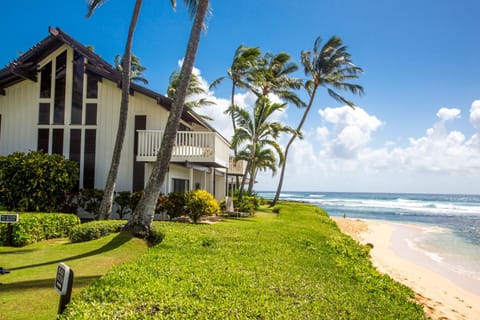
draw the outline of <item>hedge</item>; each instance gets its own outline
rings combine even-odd
[[[69,237],[72,243],[88,241],[100,238],[107,235],[121,231],[127,222],[126,220],[103,220],[101,221],[93,221],[79,225],[72,229],[69,235]]]
[[[70,214],[48,213],[19,213],[19,222],[12,224],[12,241],[11,245],[18,247],[23,246],[47,239],[56,238],[67,237],[72,229],[76,226],[80,224],[80,219],[75,215]],[[0,245],[4,245],[7,244],[7,234],[8,224],[0,224]]]

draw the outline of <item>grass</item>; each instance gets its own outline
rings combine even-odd
[[[413,302],[413,292],[408,288],[377,272],[372,266],[368,258],[368,248],[361,246],[340,232],[333,221],[323,212],[312,205],[286,203],[279,206],[282,214],[276,215],[265,210],[253,218],[236,220],[232,219],[213,225],[194,225],[174,223],[158,223],[166,235],[165,240],[134,261],[114,268],[105,276],[74,298],[65,315],[65,319],[282,319],[425,319],[422,307]]]
[[[5,247],[0,247],[0,266],[9,269],[12,273],[0,276],[0,319],[4,320],[35,319],[55,319],[58,308],[59,296],[54,289],[54,279],[58,263],[63,262],[70,266],[75,275],[74,282],[73,296],[77,295],[80,291],[92,283],[114,266],[126,261],[131,261],[148,250],[144,241],[134,238],[125,233],[116,233],[94,241],[72,244],[66,239],[53,239],[26,246],[21,248]]]

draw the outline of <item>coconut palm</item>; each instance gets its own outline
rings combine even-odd
[[[267,96],[270,94],[275,94],[285,101],[293,104],[299,107],[305,106],[305,104],[294,91],[303,87],[303,82],[300,78],[291,77],[292,73],[298,70],[298,67],[296,63],[290,61],[290,55],[284,52],[275,55],[267,52],[259,61],[257,68],[251,73],[247,75],[247,80],[250,85],[248,86],[257,97]]]
[[[354,103],[348,100],[334,90],[348,91],[353,94],[363,95],[363,87],[357,84],[353,84],[348,81],[358,78],[363,71],[361,68],[353,64],[351,60],[351,54],[347,52],[347,46],[345,46],[340,38],[334,36],[327,41],[321,48],[322,40],[319,36],[315,41],[313,51],[302,51],[301,56],[301,61],[304,67],[305,74],[310,77],[305,86],[309,96],[309,101],[297,128],[297,132],[300,132],[312,106],[318,89],[322,87],[326,88],[329,95],[336,100],[349,106],[354,108]],[[293,134],[287,145],[284,154],[286,159],[283,163],[280,177],[275,196],[271,205],[275,205],[279,198],[282,187],[287,158],[289,149],[297,136]]]
[[[142,0],[136,0],[130,23],[122,64],[122,91],[120,111],[118,127],[111,163],[104,190],[104,195],[99,210],[100,218],[105,219],[109,219],[111,215],[115,185],[118,174],[123,144],[126,133],[130,87],[131,69],[131,65],[132,61],[131,56],[131,51],[134,33],[140,12]],[[87,18],[91,16],[97,8],[105,2],[105,0],[90,0],[88,3],[88,9]]]
[[[244,176],[240,185],[239,198],[243,197],[243,192],[247,174],[251,174],[251,172],[255,172],[254,158],[257,152],[257,147],[262,148],[268,146],[272,147],[280,155],[282,155],[282,151],[276,140],[282,132],[294,133],[293,129],[276,121],[272,122],[268,119],[276,112],[281,112],[285,109],[286,104],[271,103],[266,97],[260,97],[257,101],[251,115],[246,109],[234,106],[233,111],[235,116],[237,127],[231,143],[237,147],[246,142],[249,153]],[[254,180],[252,175],[250,175],[250,180]]]
[[[274,151],[270,148],[263,148],[259,145],[257,145],[250,169],[249,175],[250,179],[247,194],[252,194],[253,186],[255,182],[258,171],[272,170],[272,176],[274,176],[277,172],[278,165],[282,164],[283,158],[283,153],[279,154],[279,159],[278,161]],[[251,150],[251,145],[249,145],[243,150],[238,153],[237,160],[248,160],[250,156]]]
[[[204,25],[204,19],[209,7],[209,0],[185,0],[186,4],[190,9],[191,14],[195,13],[195,17],[185,55],[179,78],[179,83],[166,125],[165,131],[155,164],[141,199],[126,226],[134,235],[145,238],[150,234],[150,227],[153,220],[155,208],[162,184],[163,184],[171,157],[180,119],[182,114],[195,59],[200,39],[201,32]]]
[[[130,80],[133,82],[140,82],[146,85],[148,84],[148,80],[145,78],[143,72],[147,69],[141,63],[139,58],[136,55],[132,54],[131,57],[131,61]],[[123,59],[122,59],[120,54],[117,54],[114,60],[114,65],[117,70],[121,72],[123,72]]]
[[[235,52],[231,66],[227,69],[227,77],[221,77],[213,81],[209,88],[214,88],[228,77],[232,81],[231,96],[231,100],[229,108],[224,112],[230,115],[232,123],[233,130],[235,133],[236,125],[233,111],[233,107],[235,104],[235,96],[237,88],[244,88],[242,89],[250,88],[246,78],[251,77],[251,74],[258,64],[261,53],[260,48],[247,47],[243,45],[240,45]],[[237,156],[238,152],[237,148],[232,146],[235,159]],[[236,185],[239,186],[239,178],[237,175],[236,180]]]
[[[189,83],[186,96],[186,101],[184,106],[189,109],[194,109],[199,107],[211,105],[215,105],[215,102],[206,98],[201,96],[206,96],[208,92],[204,87],[199,78],[199,77],[192,73]],[[177,89],[179,85],[179,79],[180,71],[174,71],[171,75],[169,81],[169,85],[167,91],[167,97],[173,101],[176,97],[177,93]],[[213,119],[203,115],[199,115],[203,118],[209,120]]]

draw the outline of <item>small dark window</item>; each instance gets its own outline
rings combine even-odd
[[[97,104],[95,103],[87,103],[86,106],[86,111],[85,124],[88,125],[96,125],[97,123]]]
[[[65,102],[65,95],[66,73],[66,51],[65,51],[57,57],[56,60],[55,85],[55,93],[54,116],[54,124],[64,124]]]
[[[95,162],[96,140],[96,129],[86,129],[85,132],[84,160],[84,171],[83,188],[90,189],[94,188],[95,182]]]
[[[87,75],[87,93],[86,97],[89,98],[97,98],[98,96],[98,85],[99,77],[93,74],[89,73]]]
[[[80,163],[81,151],[81,129],[71,129],[70,132],[70,143],[69,160],[76,161],[74,162]]]
[[[50,61],[41,71],[40,92],[40,98],[50,98],[51,96],[51,82],[52,68],[52,64]]]
[[[83,57],[75,53],[75,57],[73,65],[72,95],[72,103],[71,124],[81,124],[82,122],[83,88],[83,80],[84,76],[83,63]]]
[[[173,192],[176,192],[183,193],[189,190],[189,180],[181,179],[175,179],[174,177],[173,182]]]
[[[37,149],[39,152],[41,149],[44,153],[48,153],[49,141],[49,129],[38,129],[38,134]]]
[[[63,153],[64,129],[53,129],[52,134],[52,154],[58,154],[62,155]]]
[[[48,103],[40,103],[39,105],[39,109],[38,124],[49,124],[50,122],[50,104]]]

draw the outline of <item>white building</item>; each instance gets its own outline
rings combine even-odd
[[[0,71],[0,154],[5,155],[18,151],[42,150],[51,154],[61,154],[79,164],[80,172],[79,187],[103,189],[110,165],[118,124],[121,95],[121,74],[100,57],[59,29],[49,28],[50,35],[33,47],[29,51]],[[227,175],[242,173],[238,165],[229,169],[230,157],[229,142],[191,110],[184,110],[169,169],[161,192],[165,194],[201,188],[210,192],[219,200],[226,195]],[[132,83],[129,107],[127,130],[116,187],[116,191],[137,191],[144,188],[154,163],[161,141],[172,102],[164,96]]]

